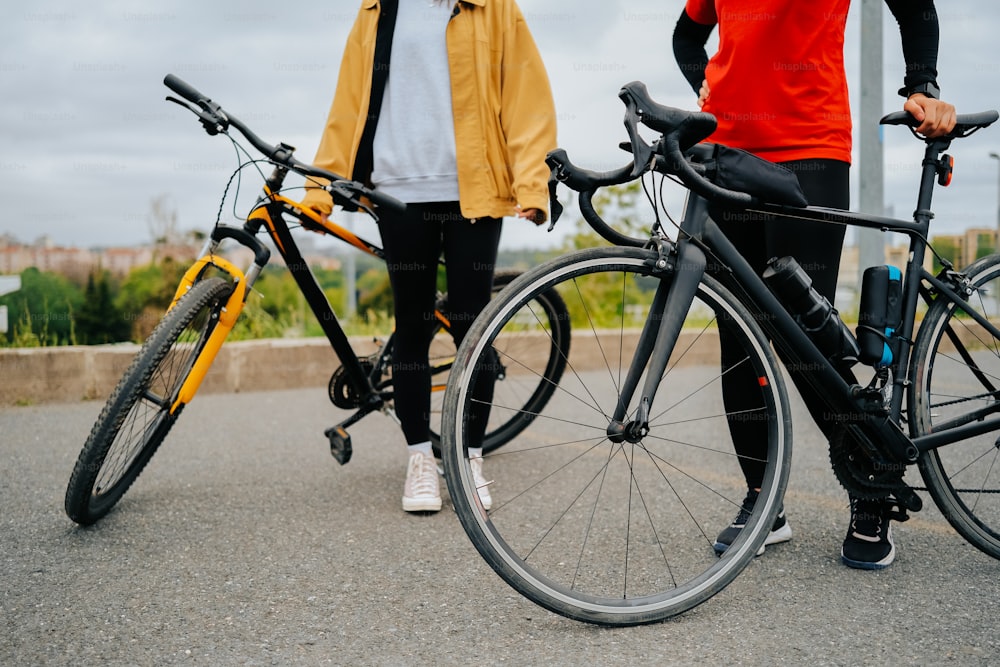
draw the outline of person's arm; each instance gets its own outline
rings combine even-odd
[[[510,26],[504,32],[504,63],[501,96],[501,120],[506,138],[509,167],[512,175],[514,195],[518,205],[517,216],[529,219],[536,224],[541,224],[547,218],[549,169],[545,162],[546,155],[557,146],[555,105],[548,77],[541,56],[520,10],[515,8],[512,14]]]
[[[705,78],[705,72],[708,62],[708,57],[705,47],[711,33],[714,28],[714,24],[706,25],[696,22],[685,9],[681,14],[676,24],[673,35],[673,50],[676,61],[683,75],[696,94],[700,94]]]
[[[939,38],[939,24],[933,0],[885,0],[899,27],[906,70],[904,78],[904,87],[898,92],[904,97],[908,96],[908,91],[921,85],[929,83],[937,85],[937,62]]]
[[[362,46],[363,27],[362,22],[363,14],[359,14],[349,34],[342,57],[334,97],[313,163],[316,166],[344,177],[351,178],[354,156],[349,154],[352,146],[352,136],[357,125],[358,111],[368,103],[365,97],[369,92],[364,87],[365,78],[360,74],[366,67],[371,68],[372,63],[362,58],[365,52]],[[332,212],[333,204],[331,195],[321,188],[327,184],[323,179],[307,179],[306,190],[302,205],[327,216]]]
[[[916,130],[929,138],[949,133],[955,124],[955,111],[954,106],[939,99],[940,91],[937,82],[937,62],[939,39],[939,26],[934,0],[885,0],[899,27],[906,69],[903,86],[898,93],[907,99],[903,107],[922,123]]]

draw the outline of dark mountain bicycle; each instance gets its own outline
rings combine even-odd
[[[328,389],[333,404],[354,414],[325,431],[333,456],[343,465],[351,459],[352,445],[347,428],[375,410],[394,416],[391,369],[394,337],[390,334],[372,355],[358,356],[325,295],[300,252],[291,231],[292,226],[332,236],[368,254],[384,259],[382,249],[281,194],[289,171],[324,184],[336,204],[347,210],[362,210],[377,220],[378,207],[399,208],[401,203],[363,185],[295,160],[292,146],[267,144],[218,104],[177,77],[169,74],[163,82],[183,99],[166,98],[194,112],[209,135],[224,134],[249,156],[228,132],[233,127],[265,158],[240,165],[234,177],[249,164],[260,170],[260,162],[273,167],[260,196],[242,227],[215,224],[199,259],[187,270],[163,319],[151,333],[107,401],[78,457],[66,491],[65,510],[71,519],[81,524],[93,524],[112,509],[145,467],[199,387],[242,310],[258,276],[270,257],[270,249],[256,237],[263,231],[280,254],[342,364],[333,374]],[[539,411],[555,389],[569,351],[570,333],[566,308],[556,292],[545,292],[534,301],[541,317],[519,323],[497,346],[497,354],[511,354],[520,347],[518,367],[500,363],[495,390],[497,397],[523,408],[522,412],[491,415],[483,445],[484,452],[494,451],[531,423],[524,415]],[[441,398],[454,356],[446,294],[438,295],[435,336],[431,347],[433,445],[438,450]],[[230,239],[252,251],[254,260],[245,272],[218,254],[221,244]],[[516,271],[497,271],[494,282],[494,294],[516,277]]]
[[[936,506],[966,540],[992,557],[1000,557],[1000,255],[988,256],[959,271],[942,256],[936,276],[924,268],[935,182],[948,184],[954,163],[944,151],[955,141],[997,121],[997,111],[960,115],[953,133],[927,142],[913,221],[803,205],[780,186],[781,172],[768,170],[749,187],[761,165],[750,155],[703,142],[716,129],[713,115],[664,107],[651,100],[643,84],[634,81],[620,91],[633,161],[620,169],[599,174],[573,165],[562,150],[549,154],[554,192],[560,182],[579,193],[579,207],[588,224],[614,246],[577,251],[545,263],[514,280],[481,314],[460,347],[444,398],[443,455],[450,494],[463,526],[478,551],[507,583],[537,604],[570,618],[605,625],[641,624],[668,618],[702,603],[726,587],[759,552],[782,504],[792,451],[790,414],[785,382],[771,345],[782,353],[788,373],[801,375],[821,394],[840,425],[830,444],[831,465],[840,483],[857,497],[894,499],[904,513],[920,510],[922,498],[906,473],[915,464]],[[549,401],[536,413],[496,399],[491,410],[530,418],[530,426],[490,458],[492,510],[482,509],[468,464],[465,428],[477,371],[512,324],[543,317],[532,302],[553,290],[561,295],[573,319],[573,351]],[[874,304],[853,335],[827,301],[813,291],[794,258],[776,258],[762,277],[749,266],[712,219],[732,213],[749,225],[775,215],[907,234],[910,254],[905,270],[882,267],[866,277],[861,302]],[[740,507],[747,489],[727,422],[757,420],[767,426],[764,482],[744,530],[720,557],[713,548],[715,536]],[[648,237],[634,238],[613,229],[595,211],[592,200],[596,189],[642,178],[656,217]],[[753,408],[728,411],[722,401],[721,378],[735,367],[752,368],[760,389]],[[660,219],[658,196],[667,177],[690,190],[675,239],[669,238]],[[911,116],[902,111],[883,117],[881,124],[917,127]],[[740,352],[720,365],[720,330]],[[640,124],[660,135],[652,143],[640,136]],[[870,381],[853,379],[853,371],[871,373]]]

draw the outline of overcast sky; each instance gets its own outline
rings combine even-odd
[[[359,0],[295,0],[286,4],[253,0],[223,3],[185,0],[150,5],[120,1],[93,3],[65,0],[46,0],[7,7],[0,29],[0,199],[5,203],[0,230],[28,242],[46,234],[58,245],[99,246],[141,244],[151,239],[148,221],[151,200],[166,195],[178,212],[181,227],[207,229],[215,218],[223,188],[236,164],[232,146],[223,138],[206,136],[192,115],[164,101],[163,75],[172,71],[209,95],[271,142],[284,141],[297,147],[300,159],[311,161],[331,100],[346,35],[359,7]],[[673,60],[670,37],[683,0],[521,0],[520,4],[548,67],[559,116],[559,142],[578,164],[604,170],[628,161],[616,144],[625,138],[617,91],[624,82],[642,79],[661,103],[695,109],[695,99]],[[967,112],[1000,107],[1000,4],[993,0],[937,0],[942,28],[939,78],[945,97]],[[1000,150],[1000,126],[953,145],[957,165],[954,184],[936,198],[936,231],[952,233],[968,226],[996,225],[1000,163],[988,154]],[[914,206],[921,147],[902,127],[885,130],[886,202],[900,218],[909,216]],[[896,24],[884,9],[885,112],[897,109],[903,69]],[[846,55],[857,127],[860,0],[855,0],[849,19]],[[512,220],[505,229],[506,247],[550,244],[552,235]],[[245,171],[244,196],[255,196],[261,183]],[[223,220],[233,220],[229,205]]]

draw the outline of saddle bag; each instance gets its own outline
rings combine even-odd
[[[706,176],[720,187],[749,194],[763,202],[804,208],[808,203],[794,172],[778,164],[766,160],[746,151],[719,144],[702,144],[696,154],[694,159],[702,163],[706,170]]]

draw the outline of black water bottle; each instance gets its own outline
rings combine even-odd
[[[842,322],[836,309],[812,287],[812,280],[792,256],[770,259],[763,275],[764,280],[779,299],[828,360],[840,369],[848,369],[857,363],[859,352],[857,343],[849,328]]]

